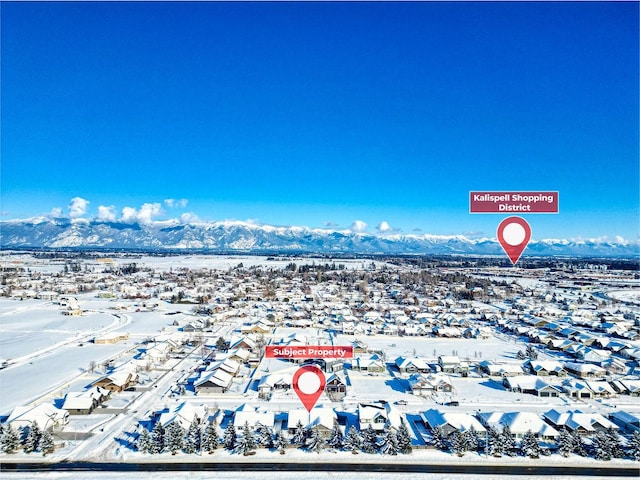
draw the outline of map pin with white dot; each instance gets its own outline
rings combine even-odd
[[[497,237],[499,242],[511,261],[514,266],[531,240],[531,229],[528,223],[522,217],[510,217],[503,220],[499,225],[497,229]]]

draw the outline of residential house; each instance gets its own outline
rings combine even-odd
[[[167,411],[161,412],[157,421],[165,428],[174,423],[178,423],[183,429],[187,430],[193,422],[200,423],[205,420],[208,414],[208,408],[204,405],[196,405],[183,401],[169,407]]]
[[[339,401],[346,396],[347,387],[345,382],[339,375],[333,374],[326,379],[325,391],[328,397],[333,401]]]
[[[488,375],[493,376],[507,377],[508,376],[518,376],[524,374],[521,364],[517,363],[497,362],[487,360],[479,362],[478,367],[481,372]]]
[[[121,392],[135,386],[138,381],[138,375],[130,366],[126,365],[111,372],[103,376],[91,383],[91,386],[98,387],[114,392]]]
[[[298,367],[283,370],[262,376],[258,384],[258,390],[259,398],[265,399],[269,399],[274,392],[281,391],[287,391],[291,388],[294,374]]]
[[[636,432],[640,432],[640,414],[632,414],[623,410],[618,410],[609,414],[609,419],[614,423],[622,430],[626,431],[630,433]]]
[[[437,393],[449,393],[453,391],[453,386],[451,380],[447,375],[437,374],[431,374],[427,375],[416,373],[411,376],[407,381],[412,394],[421,396],[430,397]]]
[[[298,424],[301,423],[305,428],[309,428],[325,439],[330,438],[334,425],[337,421],[337,414],[335,410],[331,408],[321,407],[315,407],[309,412],[302,409],[290,410],[288,413],[288,419],[287,426],[289,434],[294,434]]]
[[[606,370],[598,365],[587,363],[566,362],[564,365],[565,370],[569,373],[577,377],[582,379],[593,378],[603,378],[606,374]]]
[[[631,396],[636,397],[640,396],[640,377],[625,377],[609,383],[614,389],[617,393]]]
[[[605,431],[609,429],[618,430],[618,426],[600,414],[595,412],[582,412],[578,410],[563,412],[553,409],[543,414],[544,419],[551,425],[560,430],[564,428],[571,432],[576,432],[581,435],[591,435],[599,431]]]
[[[111,392],[109,390],[98,387],[93,387],[89,389],[81,392],[68,392],[63,403],[62,409],[68,411],[70,415],[88,415],[98,406],[104,402],[109,396]]]
[[[66,410],[57,408],[53,404],[42,403],[34,406],[30,405],[15,407],[5,422],[16,430],[20,428],[30,428],[35,422],[39,427],[43,431],[61,428],[69,423],[69,414]]]
[[[381,373],[386,370],[386,366],[383,360],[377,354],[373,354],[367,357],[357,357],[353,359],[351,370],[356,371],[371,373]]]
[[[571,397],[580,399],[607,398],[617,396],[617,392],[608,382],[602,381],[598,381],[580,380],[571,378],[573,379],[566,379],[562,385],[563,390]]]
[[[553,360],[531,360],[524,363],[524,366],[531,374],[539,376],[554,376],[563,377],[568,375],[561,362]]]
[[[234,378],[229,374],[219,369],[204,374],[194,383],[194,387],[197,394],[201,395],[205,395],[225,393],[231,386]]]
[[[467,376],[469,371],[469,367],[467,363],[460,360],[458,356],[454,355],[449,356],[438,356],[438,365],[443,373],[454,374],[459,374],[463,376]]]
[[[421,417],[426,427],[430,430],[440,427],[446,436],[448,436],[455,432],[464,432],[472,429],[479,433],[485,432],[485,427],[473,416],[465,413],[449,412],[443,412],[433,409],[431,409],[421,413]]]
[[[396,358],[394,362],[399,371],[404,374],[411,374],[419,372],[422,373],[428,373],[432,371],[431,367],[427,364],[425,360],[417,357],[408,358],[400,356]]]
[[[531,376],[516,376],[514,377],[504,377],[503,381],[503,385],[508,391],[530,394],[540,397],[558,397],[562,391],[560,387],[552,385],[537,377]]]
[[[542,440],[549,441],[556,439],[560,433],[553,427],[545,422],[538,414],[531,412],[479,412],[476,416],[486,428],[494,427],[501,431],[507,425],[514,438],[520,440],[529,430],[538,438]]]
[[[387,402],[374,402],[370,403],[359,403],[357,409],[357,413],[359,421],[359,428],[361,432],[371,426],[375,431],[380,431],[384,430],[384,426],[388,423],[395,428],[399,428],[402,422],[402,415],[392,405]]]
[[[273,411],[265,409],[261,407],[255,407],[244,404],[234,411],[233,425],[237,430],[247,424],[254,429],[259,424],[273,429],[275,422],[275,415]]]

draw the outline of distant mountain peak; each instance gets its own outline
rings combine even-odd
[[[33,219],[0,221],[0,245],[1,249],[22,248],[44,248],[150,250],[204,250],[214,252],[241,252],[245,253],[292,252],[357,254],[452,254],[501,255],[503,252],[496,239],[488,238],[471,239],[463,235],[405,234],[401,233],[372,234],[347,230],[324,229],[299,226],[275,226],[228,220],[212,222],[201,221],[185,223],[175,220],[147,223],[110,222],[81,219],[37,217]],[[532,240],[523,255],[552,255],[638,257],[640,251],[640,242],[592,240],[541,239]]]

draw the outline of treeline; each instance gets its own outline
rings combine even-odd
[[[508,426],[504,426],[502,432],[494,427],[489,428],[486,433],[481,434],[472,428],[466,431],[455,431],[447,435],[440,426],[432,429],[433,445],[440,450],[462,456],[467,452],[477,452],[496,457],[509,456],[523,456],[531,458],[537,458],[555,453],[567,457],[573,454],[584,457],[589,457],[606,461],[616,458],[628,458],[640,462],[640,432],[636,431],[628,440],[621,437],[616,430],[611,429],[600,431],[589,437],[563,429],[552,447],[542,446],[535,434],[529,431],[524,434],[521,440],[517,443]]]
[[[29,427],[21,428],[17,430],[10,425],[6,425],[0,424],[0,448],[3,453],[10,454],[15,453],[21,449],[26,453],[40,453],[44,456],[53,452],[55,447],[53,438],[49,430],[41,430],[36,421]]]
[[[233,453],[244,455],[252,455],[259,448],[277,451],[284,454],[288,448],[297,448],[311,452],[320,452],[326,450],[371,453],[379,453],[387,455],[407,454],[412,452],[411,439],[408,428],[404,422],[396,429],[386,425],[382,432],[375,432],[371,426],[361,432],[352,425],[345,436],[339,424],[335,422],[330,435],[326,438],[313,429],[304,426],[299,421],[291,435],[285,435],[282,431],[274,432],[272,427],[258,424],[253,428],[246,423],[237,431],[233,423],[229,422],[220,439],[214,423],[202,423],[195,421],[187,430],[175,421],[166,427],[157,422],[151,432],[144,428],[138,437],[135,447],[138,451],[147,454],[170,453],[174,455],[180,452],[188,454],[214,453],[218,448],[223,448]]]

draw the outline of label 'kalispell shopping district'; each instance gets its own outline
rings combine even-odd
[[[470,213],[511,213],[515,212],[526,213],[558,213],[559,209],[559,193],[555,191],[543,192],[470,192]]]

